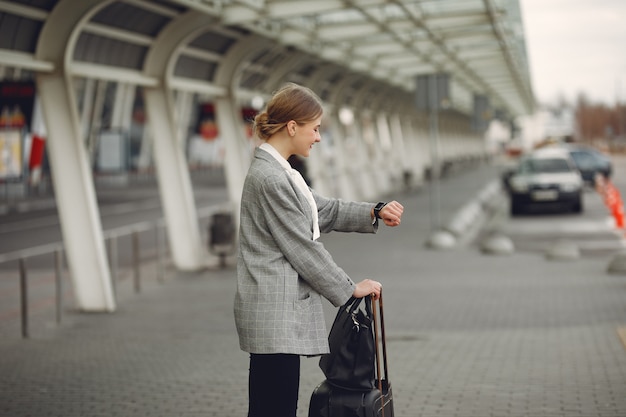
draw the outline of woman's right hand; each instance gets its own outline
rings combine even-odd
[[[366,279],[356,284],[355,291],[354,289],[353,296],[356,298],[362,298],[369,295],[374,295],[374,299],[377,300],[380,296],[382,288],[382,284],[380,282],[369,279]]]

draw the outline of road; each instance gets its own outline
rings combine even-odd
[[[579,249],[581,256],[588,257],[602,256],[626,249],[626,231],[617,229],[613,218],[605,205],[601,196],[594,188],[586,187],[583,198],[584,211],[579,214],[554,210],[534,211],[521,215],[510,216],[508,202],[501,208],[491,225],[489,231],[501,233],[511,239],[517,251],[534,253],[549,251],[556,244],[564,241],[575,245]],[[620,191],[622,198],[626,198],[626,156],[613,156],[614,174],[611,181]]]
[[[97,190],[98,203],[102,227],[105,232],[118,228],[146,221],[151,222],[162,218],[163,214],[157,186],[152,184],[145,186],[122,189],[106,188]],[[41,245],[62,242],[58,213],[53,204],[49,204],[46,208],[31,211],[19,212],[14,212],[0,216],[0,254],[21,250]],[[227,201],[227,194],[224,186],[207,186],[199,182],[194,187],[197,208],[201,209],[214,205],[220,205]]]
[[[508,207],[504,206],[491,227],[510,237],[518,250],[534,252],[543,251],[556,241],[566,239],[575,242],[584,254],[606,253],[621,248],[623,235],[615,229],[613,220],[599,195],[595,190],[588,188],[584,194],[584,212],[580,214],[554,212],[534,213],[513,217],[508,216]],[[132,188],[124,191],[108,188],[98,189],[98,201],[103,229],[107,231],[141,222],[153,222],[163,217],[157,186],[153,184],[148,186]],[[19,213],[12,213],[0,216],[0,254],[16,251],[36,246],[62,241],[58,215],[55,207],[49,207],[44,209]],[[227,202],[226,189],[222,186],[208,185],[197,180],[194,187],[198,210]],[[612,181],[626,199],[626,156],[613,156],[614,172]]]

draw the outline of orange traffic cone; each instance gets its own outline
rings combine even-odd
[[[611,183],[607,182],[605,201],[605,203],[609,209],[615,220],[616,227],[621,229],[625,227],[624,210],[623,202],[620,194],[618,189]]]
[[[619,204],[614,205],[613,211],[612,213],[616,223],[616,227],[622,229],[625,227],[625,218],[623,204],[620,198]]]

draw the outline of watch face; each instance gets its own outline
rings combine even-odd
[[[380,202],[375,206],[374,211],[375,217],[379,218],[379,213],[382,208],[387,204],[383,202]]]

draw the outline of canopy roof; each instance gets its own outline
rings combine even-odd
[[[518,0],[152,0],[0,0],[0,66],[20,68],[31,71],[50,71],[59,65],[37,48],[40,32],[49,14],[60,4],[91,4],[92,9],[86,18],[69,21],[76,33],[75,42],[69,49],[68,67],[74,75],[119,79],[144,84],[154,83],[145,61],[151,46],[172,22],[186,15],[199,15],[205,23],[204,29],[191,32],[172,60],[173,86],[214,94],[224,93],[223,87],[214,78],[217,68],[233,44],[242,40],[255,38],[264,40],[241,70],[239,89],[250,92],[267,90],[279,71],[284,79],[299,81],[324,68],[323,79],[318,88],[330,95],[340,79],[350,76],[353,90],[364,84],[372,84],[372,94],[386,92],[411,98],[415,93],[417,76],[443,72],[450,76],[451,106],[459,111],[471,112],[475,95],[487,97],[492,108],[513,116],[532,112],[534,102]]]

